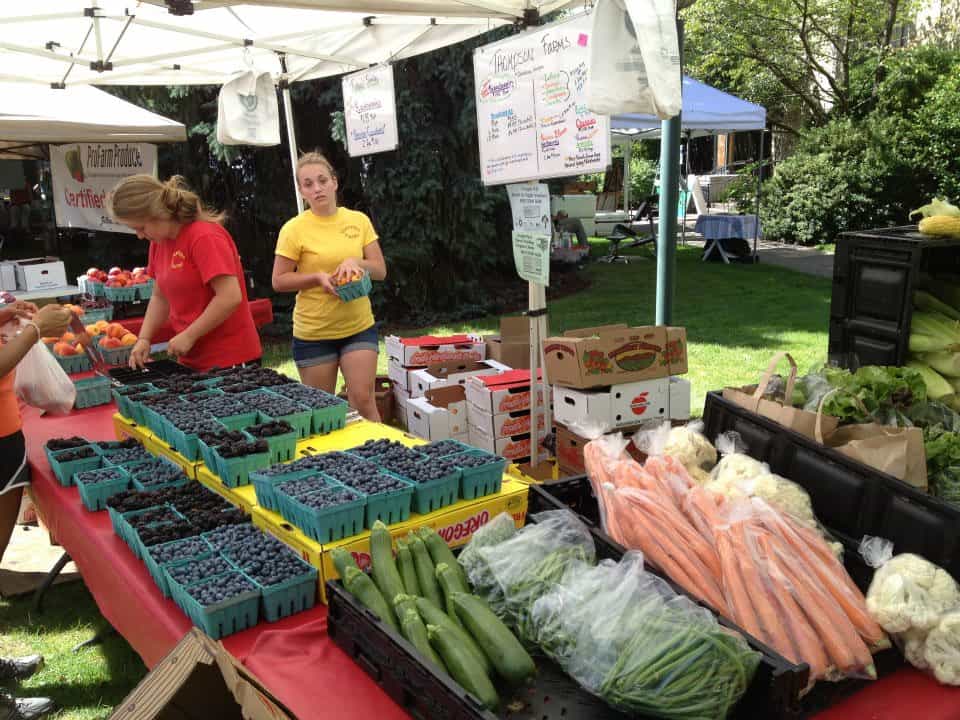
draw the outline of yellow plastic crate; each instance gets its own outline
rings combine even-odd
[[[435,529],[446,541],[450,547],[458,547],[467,543],[475,531],[502,512],[510,512],[518,528],[525,524],[528,501],[528,485],[506,477],[499,493],[468,501],[463,501],[426,515],[413,514],[407,521],[390,526],[389,530],[394,539],[406,535],[409,530],[425,526]],[[288,523],[278,514],[257,506],[251,511],[254,524],[273,535],[297,551],[305,561],[319,569],[319,595],[321,602],[326,603],[325,581],[338,578],[329,553],[338,546],[351,551],[361,568],[369,566],[369,530],[332,543],[321,544],[311,539],[295,527]]]
[[[198,462],[190,461],[157,436],[145,426],[140,426],[118,413],[113,416],[114,428],[117,439],[133,438],[139,441],[147,451],[156,456],[165,458],[179,466],[190,479],[197,479],[199,466],[203,465]]]

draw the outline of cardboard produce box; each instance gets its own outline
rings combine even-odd
[[[519,461],[527,459],[531,456],[531,433],[527,433],[508,437],[495,437],[489,428],[480,427],[469,423],[469,444],[500,456],[512,461]],[[539,453],[549,454],[547,449],[542,442],[547,438],[548,434],[545,429],[539,432],[540,447]]]
[[[402,365],[398,359],[392,357],[388,359],[388,378],[393,384],[394,388],[398,387],[403,390],[409,392],[411,385],[410,375],[413,371],[425,368],[427,366],[417,366],[407,367]]]
[[[444,363],[474,362],[486,359],[486,345],[479,336],[465,334],[450,336],[424,336],[413,338],[403,338],[396,336],[388,336],[385,341],[385,346],[388,357],[396,360],[404,367],[423,366]]]
[[[620,324],[571,331],[543,340],[547,376],[553,384],[574,388],[587,389],[678,375],[687,373],[686,329],[660,326],[630,327]]]
[[[456,385],[428,390],[425,396],[409,399],[407,406],[407,428],[409,432],[425,440],[434,441],[463,436],[468,434],[466,394],[462,385]]]
[[[411,386],[409,390],[412,397],[422,397],[428,390],[455,385],[465,385],[468,379],[473,376],[494,375],[510,370],[507,366],[494,360],[484,360],[475,362],[453,362],[442,364],[433,364],[421,370],[415,370],[410,373]]]
[[[647,421],[661,419],[688,419],[690,414],[690,383],[682,378],[661,378],[653,380],[615,385],[605,389],[584,391],[561,387],[554,388],[554,417],[557,422],[569,426],[584,424],[595,426],[601,433],[636,425]]]
[[[297,717],[278,700],[262,682],[228,652],[220,642],[213,641],[198,629],[192,628],[115,709],[109,717],[113,720],[230,720],[290,720]]]
[[[558,424],[556,428],[556,456],[560,477],[566,477],[586,474],[584,459],[584,447],[590,440],[578,434],[570,429]],[[629,455],[639,462],[645,462],[646,456],[639,452],[631,440],[627,445],[626,449]],[[639,425],[627,428],[622,428],[618,431],[627,437],[632,436],[636,431],[641,430],[643,426]]]
[[[469,423],[488,430],[496,438],[510,437],[530,432],[531,424],[531,414],[529,410],[506,414],[494,415],[482,412],[469,403],[467,409],[467,416]],[[541,408],[538,414],[538,428],[543,431],[546,425],[545,414],[550,410]]]
[[[498,361],[512,368],[519,369],[530,369],[530,338],[529,334],[530,318],[522,316],[500,318],[500,335],[488,335],[483,338],[487,347],[487,357]]]
[[[530,371],[514,370],[495,375],[475,376],[468,379],[466,385],[467,402],[478,410],[491,415],[507,414],[519,411],[529,410],[531,401],[530,380]],[[550,389],[541,382],[537,382],[538,405],[542,407],[550,402]]]
[[[410,393],[395,383],[393,387],[394,403],[394,417],[398,424],[405,429],[408,427],[409,404],[411,399]]]

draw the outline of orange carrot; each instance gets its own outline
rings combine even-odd
[[[812,678],[825,679],[829,665],[829,659],[822,643],[808,622],[804,613],[789,590],[789,583],[780,571],[777,563],[769,561],[770,551],[767,537],[759,537],[758,542],[772,580],[781,587],[781,591],[773,594],[773,598],[781,607],[783,616],[786,620],[788,630],[798,651],[799,659],[810,665]]]
[[[817,580],[799,571],[799,566],[796,562],[796,550],[785,544],[779,547],[774,535],[768,535],[768,562],[773,562],[789,582],[794,596],[823,643],[830,659],[842,671],[846,673],[860,669],[865,670],[872,665],[872,658],[868,649],[847,617],[818,586]]]
[[[750,596],[742,577],[733,544],[728,534],[720,531],[717,535],[717,544],[718,554],[723,570],[723,583],[727,602],[732,618],[744,629],[756,638],[768,644],[772,645],[771,639],[766,633],[753,607]]]

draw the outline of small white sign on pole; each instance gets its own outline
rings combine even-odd
[[[157,175],[157,151],[155,145],[144,143],[106,143],[74,143],[50,147],[50,154],[56,223],[62,227],[133,233],[127,226],[114,222],[109,216],[106,206],[106,196],[122,178],[137,174]]]
[[[513,230],[538,233],[552,235],[552,223],[550,215],[550,198],[548,185],[541,183],[519,183],[506,186],[513,216]]]
[[[348,75],[343,78],[344,115],[346,127],[348,152],[353,157],[395,150],[398,146],[398,134],[393,65],[382,65]]]
[[[551,236],[539,233],[522,232],[514,230],[512,236],[515,265],[519,276],[525,280],[545,286],[549,286],[549,267]]]

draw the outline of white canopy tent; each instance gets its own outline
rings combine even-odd
[[[0,83],[0,158],[10,159],[46,157],[42,145],[69,142],[142,142],[157,143],[186,141],[186,130],[182,124],[151,112],[96,88],[87,86],[70,87],[63,90],[56,90],[43,86]]]

